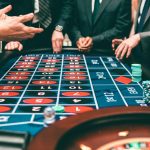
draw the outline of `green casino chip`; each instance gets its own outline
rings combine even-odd
[[[143,69],[136,67],[131,67],[132,71],[133,70],[141,71]]]
[[[133,76],[132,79],[133,82],[140,82],[142,80],[141,76]]]
[[[131,67],[137,68],[141,68],[142,67],[141,64],[132,64]]]
[[[142,71],[142,68],[138,67],[131,67],[132,70]]]
[[[132,81],[135,82],[140,82],[142,80],[142,76],[141,78],[142,74],[142,69],[140,68],[142,68],[141,64],[133,64],[131,65],[132,73]]]
[[[148,80],[142,82],[143,85],[148,84],[150,84],[150,81]]]
[[[137,142],[133,143],[130,143],[130,148],[133,148],[137,150],[138,148],[140,150],[140,144]]]
[[[55,112],[59,113],[63,113],[64,111],[64,106],[60,105],[56,105],[52,107],[55,111]]]
[[[143,70],[136,70],[132,71],[132,74],[139,74],[140,73],[141,75],[142,71]]]

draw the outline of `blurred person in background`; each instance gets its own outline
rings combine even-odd
[[[34,13],[34,16],[33,20],[28,24],[36,27],[40,27],[44,28],[44,32],[35,36],[32,40],[27,40],[25,41],[21,44],[20,42],[16,41],[11,42],[7,44],[6,44],[5,48],[9,50],[17,49],[22,50],[22,48],[27,49],[49,47],[53,47],[53,51],[56,53],[61,52],[64,38],[63,33],[65,33],[67,28],[68,21],[71,17],[72,9],[72,5],[73,1],[71,0],[20,0],[1,0],[0,2],[0,6],[1,8],[9,4],[13,5],[13,9],[10,14],[11,15],[23,15],[27,13]]]

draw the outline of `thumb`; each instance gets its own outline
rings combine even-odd
[[[11,11],[12,10],[12,6],[10,5],[9,5],[4,8],[0,10],[0,14],[5,14]]]

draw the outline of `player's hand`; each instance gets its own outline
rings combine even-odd
[[[8,18],[10,17],[6,14],[12,10],[12,6],[10,5],[8,5],[8,6],[2,9],[0,9],[0,21],[2,21],[6,19],[7,18]]]
[[[116,47],[122,43],[124,41],[121,39],[116,39],[112,40],[112,48],[115,52]]]
[[[61,53],[63,45],[64,38],[63,33],[55,30],[52,35],[52,43],[53,53]]]
[[[93,39],[90,37],[86,37],[85,40],[84,44],[86,48],[92,48],[93,44]]]
[[[141,39],[140,40],[140,35],[138,34],[135,35],[123,41],[118,47],[115,52],[116,57],[119,59],[123,59],[123,58],[126,54],[126,58],[127,58],[131,55],[132,49],[136,47],[139,43]]]
[[[23,46],[20,42],[16,41],[12,41],[8,43],[7,43],[5,47],[5,50],[17,50],[21,51],[23,48]]]
[[[81,51],[84,46],[85,38],[86,37],[81,37],[81,39],[80,37],[76,43],[77,46],[79,51]]]
[[[41,28],[39,28],[29,27],[23,24],[24,23],[29,21],[33,19],[34,16],[32,12],[31,14],[24,15],[16,17],[17,16],[13,17],[5,17],[7,18],[1,21],[0,19],[0,40],[11,41],[15,40],[18,41],[30,38],[33,38],[36,33],[40,33],[44,30]]]
[[[12,10],[12,6],[10,5],[6,6],[5,8],[1,9],[0,10],[0,20],[1,18],[2,16],[3,18],[3,14],[4,15],[11,11]]]
[[[77,46],[79,50],[79,51],[84,52],[89,52],[93,45],[93,39],[90,37],[84,37],[80,38],[77,42]]]

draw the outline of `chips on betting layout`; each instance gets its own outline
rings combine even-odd
[[[131,65],[132,73],[132,81],[135,82],[140,82],[142,79],[142,69],[141,64],[133,64]]]
[[[51,124],[55,122],[55,110],[51,107],[46,107],[44,111],[44,127],[48,127],[50,123]]]
[[[150,105],[150,81],[144,81],[142,82],[143,90],[143,98],[146,103],[146,104]]]
[[[64,106],[60,105],[56,105],[52,107],[55,111],[55,112],[59,113],[63,113],[64,111]]]

